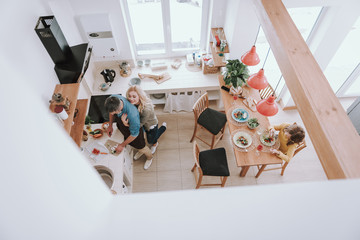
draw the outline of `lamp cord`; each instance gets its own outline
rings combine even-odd
[[[255,46],[257,40],[260,30],[261,25],[260,23],[258,29],[257,33],[256,38],[253,45]]]
[[[275,94],[281,80],[283,76],[281,75],[279,79],[275,88],[274,93]]]
[[[271,49],[270,47],[269,47],[266,57],[264,61],[264,63],[262,69],[263,69],[267,60],[269,53]]]

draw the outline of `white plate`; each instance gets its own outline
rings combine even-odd
[[[264,141],[264,138],[268,137],[267,136],[267,134],[261,134],[260,136],[260,140],[263,145],[271,147],[272,146],[276,143],[276,139],[277,138],[273,137],[274,140],[273,141],[269,143]]]
[[[234,133],[233,140],[234,144],[239,147],[241,148],[245,148],[249,147],[252,143],[252,138],[249,134],[245,132],[240,131],[235,134]],[[248,144],[246,145],[242,145],[241,143],[237,143],[237,141],[236,140],[241,137],[242,135],[248,142]]]

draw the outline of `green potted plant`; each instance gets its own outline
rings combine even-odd
[[[94,122],[88,114],[85,118],[85,124],[87,129],[91,129],[91,124],[94,123]]]
[[[235,89],[242,86],[247,83],[246,81],[249,77],[249,71],[247,66],[239,61],[240,60],[237,59],[233,60],[227,60],[226,69],[223,74],[225,84],[229,86],[233,86]]]
[[[254,129],[260,125],[257,118],[250,118],[249,120],[248,118],[247,125],[250,129]]]

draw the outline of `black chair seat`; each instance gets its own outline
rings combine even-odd
[[[215,149],[207,150],[200,152],[199,157],[199,163],[204,175],[213,176],[228,176],[230,175],[229,171],[228,166],[225,149],[223,148],[219,148]]]
[[[197,121],[197,122],[213,134],[217,135],[227,122],[226,114],[220,112],[210,108],[206,108],[200,115]]]

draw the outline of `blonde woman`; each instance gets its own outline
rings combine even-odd
[[[271,152],[283,160],[287,162],[289,162],[293,156],[297,146],[298,146],[300,142],[302,142],[305,137],[305,132],[303,128],[299,126],[295,123],[293,124],[283,123],[283,124],[271,127],[270,126],[270,131],[279,131],[279,134],[280,146],[279,150],[273,149],[270,150]]]
[[[150,98],[146,94],[140,87],[135,85],[136,86],[132,86],[127,90],[126,95],[127,98],[130,103],[136,106],[140,114],[140,125],[145,129],[148,143],[152,145],[151,150],[152,154],[154,154],[159,143],[158,142],[159,137],[165,132],[166,128],[166,122],[163,122],[160,128],[158,126],[158,120],[155,113],[153,105]],[[139,152],[134,156],[134,160],[137,160],[143,153]],[[123,115],[122,120],[125,125],[127,124],[126,116]]]

